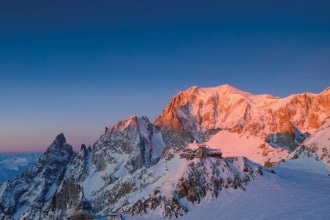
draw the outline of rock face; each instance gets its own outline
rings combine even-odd
[[[65,176],[66,178],[71,180],[75,182],[82,182],[89,176],[91,167],[91,158],[92,152],[91,148],[86,148],[82,147],[80,151],[78,153],[72,160],[66,171]]]
[[[148,168],[159,160],[162,150],[165,145],[159,132],[149,121],[147,117],[139,118],[134,116],[124,121],[122,121],[111,127],[107,128],[105,133],[94,145],[92,157],[92,162],[96,167],[96,169],[100,171],[104,170],[106,164],[114,164],[118,163],[117,159],[110,155],[121,154],[129,155],[130,160],[125,162],[125,166],[129,173],[133,173],[135,170],[144,166]]]
[[[59,134],[55,139],[53,144],[55,144],[58,148],[62,148],[65,143],[66,143],[66,139],[63,133]]]
[[[330,119],[329,117],[322,125],[318,130],[314,133],[299,147],[293,152],[294,157],[300,157],[300,155],[308,153],[308,157],[310,153],[311,154],[319,160],[322,160],[327,166],[330,171]]]
[[[9,181],[1,185],[0,194],[0,218],[2,219],[6,216],[14,216],[15,219],[19,218],[24,219],[24,217],[32,219],[38,219],[40,212],[44,205],[51,197],[55,193],[55,189],[60,185],[63,179],[66,169],[74,154],[71,146],[65,143],[65,138],[63,134],[61,134],[55,138],[54,143],[49,146],[47,150],[39,159],[35,165],[11,181]],[[15,216],[18,212],[21,216]]]
[[[83,191],[81,186],[67,179],[64,179],[54,195],[51,198],[43,207],[42,211],[40,215],[40,219],[60,219],[64,216],[68,216],[77,211],[82,210],[90,210],[91,206],[89,202],[84,199],[83,195]]]

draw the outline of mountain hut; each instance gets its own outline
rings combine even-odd
[[[194,157],[200,158],[204,158],[208,156],[208,151],[206,146],[205,145],[201,145],[196,151],[196,156]]]

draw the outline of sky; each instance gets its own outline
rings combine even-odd
[[[166,105],[175,94],[192,86],[210,87],[229,84],[241,90],[256,94],[269,94],[285,97],[293,93],[311,92],[319,93],[330,85],[330,2],[318,0],[289,1],[273,0],[248,1],[242,0],[225,1],[195,0],[100,0],[96,1],[80,0],[74,1],[54,0],[0,0],[0,152],[43,152],[53,141],[57,134],[63,132],[68,142],[78,151],[82,143],[92,146],[103,133],[105,126],[110,126],[133,115],[141,116],[146,115],[152,121],[160,114]]]

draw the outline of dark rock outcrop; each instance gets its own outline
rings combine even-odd
[[[63,143],[66,143],[66,139],[63,133],[62,133],[58,135],[57,135],[54,141],[54,144],[59,148],[63,148],[61,147],[65,144]]]
[[[68,179],[64,179],[61,185],[56,192],[48,202],[43,208],[42,219],[60,219],[70,215],[78,211],[85,210],[91,210],[91,204],[83,198],[83,191],[79,184],[77,184]]]

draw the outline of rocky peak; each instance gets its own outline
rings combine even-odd
[[[106,168],[106,164],[112,164],[119,163],[118,158],[123,158],[121,164],[125,165],[125,169],[127,169],[129,173],[133,173],[137,169],[143,167],[141,166],[149,167],[154,164],[159,160],[164,145],[161,134],[154,125],[150,123],[148,118],[145,116],[141,117],[133,116],[128,119],[119,122],[115,125],[107,128],[105,134],[95,143],[92,154],[92,161],[96,166],[98,170],[103,170]],[[115,154],[121,155],[116,158],[112,157]]]
[[[124,131],[124,130],[129,128],[136,127],[137,125],[137,116],[134,115],[125,120],[120,121],[116,124],[112,126],[108,127],[106,127],[105,132],[105,134],[111,134],[111,132],[116,131]]]
[[[63,144],[66,143],[66,139],[63,133],[59,133],[61,134],[57,135],[54,141],[54,143],[58,148],[62,148]]]
[[[80,151],[81,150],[82,151],[86,151],[87,149],[86,145],[84,144],[82,144],[81,147]]]

